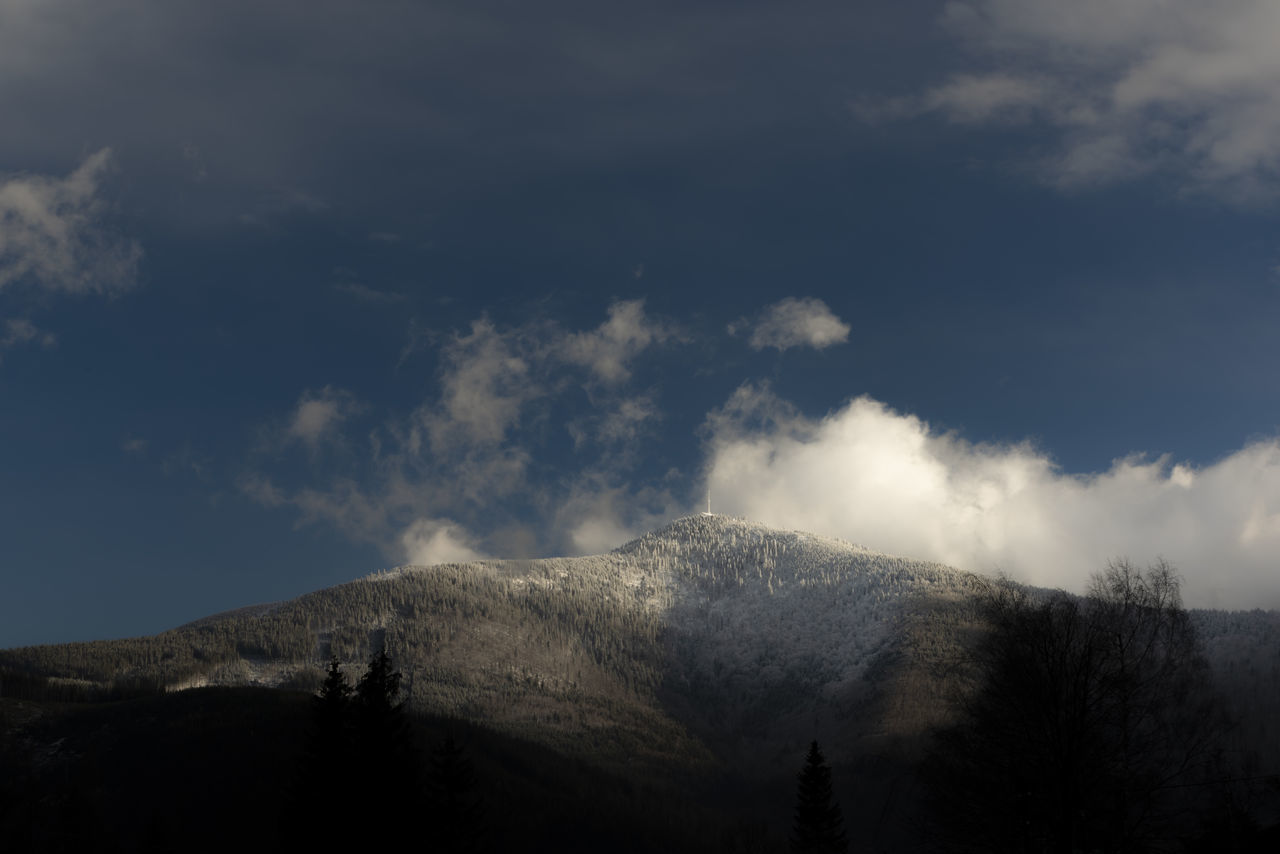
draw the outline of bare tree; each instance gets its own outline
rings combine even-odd
[[[957,724],[938,734],[926,771],[934,804],[951,847],[963,850],[1004,851],[1139,851],[1155,849],[1163,836],[1187,834],[1199,787],[1212,778],[1220,723],[1195,631],[1180,601],[1178,576],[1162,561],[1143,571],[1126,562],[1114,562],[1094,577],[1084,599],[1059,592],[1042,597],[1008,582],[993,584],[982,603],[985,631],[969,659],[973,681]]]

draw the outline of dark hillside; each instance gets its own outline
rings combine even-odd
[[[351,786],[376,786],[378,781],[332,780],[332,800],[295,809],[289,796],[309,716],[309,697],[297,692],[247,688],[207,688],[118,702],[60,705],[0,700],[7,729],[0,758],[0,840],[5,851],[280,851],[302,836],[307,822],[362,821],[342,811]],[[713,776],[676,772],[664,778],[615,774],[541,746],[460,721],[431,717],[414,717],[413,736],[425,757],[448,736],[458,741],[472,762],[485,809],[484,850],[579,851],[777,851],[782,842],[718,794],[725,785]],[[426,803],[418,813],[385,817],[390,829],[420,837],[424,850],[431,850],[432,831]]]

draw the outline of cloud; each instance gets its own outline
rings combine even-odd
[[[600,501],[579,503],[576,496],[612,494],[620,474],[639,459],[634,446],[661,417],[654,390],[637,393],[626,388],[633,364],[648,350],[676,336],[665,321],[647,317],[640,301],[613,303],[605,322],[593,329],[573,332],[553,323],[538,320],[503,328],[485,316],[474,320],[466,331],[428,339],[439,343],[435,389],[407,416],[390,416],[371,432],[368,457],[343,461],[358,467],[333,478],[329,461],[315,455],[302,483],[292,487],[257,470],[240,479],[241,493],[267,507],[293,507],[303,523],[331,524],[353,540],[374,544],[395,561],[452,560],[511,543],[542,553],[575,547],[577,523],[557,513],[566,502],[591,511],[590,518],[601,520]],[[331,440],[355,406],[347,393],[327,387],[320,392],[307,392],[298,400],[282,432],[314,449]],[[566,431],[576,444],[571,455],[563,448]]]
[[[124,452],[133,455],[141,455],[145,454],[149,444],[148,440],[136,437],[128,437],[122,441],[121,448]]]
[[[850,332],[850,326],[839,319],[822,300],[814,298],[787,298],[767,308],[751,330],[748,342],[755,351],[773,347],[781,351],[795,347],[807,346],[819,349],[846,342]],[[729,332],[734,335],[752,325],[744,319],[730,325]]]
[[[566,334],[555,348],[564,362],[589,368],[595,377],[605,383],[616,384],[629,378],[628,362],[651,345],[665,342],[676,335],[668,324],[653,320],[645,315],[643,300],[614,302],[608,309],[608,320],[594,331]]]
[[[22,346],[38,341],[43,348],[48,349],[56,346],[58,340],[54,334],[40,330],[27,318],[11,318],[0,321],[0,351]]]
[[[304,392],[300,397],[286,430],[287,437],[301,442],[314,451],[325,441],[337,437],[339,425],[359,408],[350,393],[330,386],[326,386],[318,392]]]
[[[0,289],[21,284],[53,292],[82,294],[115,292],[133,286],[142,252],[138,242],[115,235],[106,226],[108,206],[100,196],[101,181],[110,167],[111,149],[103,149],[89,156],[66,178],[24,174],[10,176],[0,183]]]
[[[391,303],[402,302],[407,299],[405,294],[397,292],[379,290],[357,282],[338,282],[333,285],[334,289],[362,301],[377,303]]]
[[[1036,162],[1046,179],[1064,186],[1120,181],[1158,169],[1179,175],[1187,185],[1242,199],[1274,195],[1280,175],[1280,67],[1274,47],[1280,37],[1280,7],[1270,0],[1231,0],[1207,5],[1193,0],[1086,0],[1066,5],[1048,0],[972,0],[947,3],[941,23],[986,69],[958,71],[921,94],[875,101],[861,98],[854,109],[865,119],[876,120],[935,112],[961,122],[1037,121],[1057,135],[1057,150]]]
[[[614,472],[598,469],[580,472],[566,493],[560,499],[550,526],[560,534],[558,545],[562,553],[579,555],[604,553],[687,512],[686,504],[675,496],[665,483],[642,485],[629,483]],[[679,479],[668,473],[666,480]]]
[[[708,418],[708,478],[718,512],[740,515],[769,524],[842,537],[888,553],[933,560],[980,572],[1005,571],[1032,583],[1081,591],[1088,576],[1117,556],[1143,562],[1162,556],[1175,563],[1187,578],[1185,592],[1191,605],[1245,608],[1280,605],[1280,584],[1275,555],[1280,553],[1280,439],[1255,442],[1209,466],[1197,469],[1162,458],[1132,457],[1116,461],[1107,471],[1088,474],[1062,473],[1047,455],[1027,443],[1000,445],[972,444],[864,396],[819,419],[804,417],[765,387],[744,386]]]
[[[447,519],[419,519],[410,525],[400,539],[408,563],[416,565],[431,565],[443,563],[463,563],[482,559],[484,556],[470,545],[471,537],[462,527]]]
[[[239,219],[243,225],[260,228],[268,228],[286,219],[299,215],[313,215],[326,211],[330,207],[329,203],[297,187],[279,187],[260,196],[253,210],[241,213]]]
[[[421,419],[429,434],[432,448],[439,452],[460,446],[500,444],[519,420],[525,405],[545,394],[536,372],[539,344],[530,328],[501,331],[486,317],[473,321],[469,334],[452,336],[442,349],[441,399],[421,408]]]

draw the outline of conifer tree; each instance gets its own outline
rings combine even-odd
[[[356,756],[351,704],[352,689],[335,655],[330,661],[324,683],[310,701],[310,722],[292,793],[293,816],[301,831],[301,839],[305,847],[312,848],[327,846],[344,847],[356,841],[346,823],[320,819],[330,809],[356,771]]]
[[[816,740],[811,743],[804,766],[797,776],[797,797],[790,846],[791,852],[832,852],[842,854],[848,850],[848,842],[843,826],[843,820],[840,808],[833,800],[830,767],[826,764]]]
[[[372,657],[367,670],[356,686],[352,702],[357,760],[357,784],[366,787],[367,792],[376,793],[383,806],[395,813],[415,808],[421,797],[420,756],[414,744],[404,701],[400,697],[401,674],[393,668],[390,657],[384,647]]]

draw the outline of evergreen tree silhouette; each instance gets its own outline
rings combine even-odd
[[[356,756],[356,785],[361,788],[361,800],[370,807],[390,810],[394,814],[403,814],[416,809],[421,802],[420,756],[414,744],[404,701],[400,697],[401,674],[393,669],[390,657],[384,648],[372,656],[367,670],[356,686],[351,704],[355,734],[354,745]]]
[[[816,740],[811,743],[804,766],[797,776],[798,783],[793,828],[790,840],[790,851],[795,852],[836,852],[843,854],[848,851],[848,841],[843,828],[843,819],[839,806],[833,801],[830,769],[825,762]]]
[[[351,704],[352,689],[336,656],[331,659],[323,685],[310,702],[310,720],[292,794],[293,820],[298,823],[304,845],[311,848],[330,846],[342,847],[355,842],[356,838],[347,823],[324,818],[341,798],[352,777],[357,773],[355,735]]]
[[[311,701],[311,720],[294,790],[294,818],[301,823],[303,843],[312,849],[325,851],[394,844],[400,827],[392,822],[353,821],[345,816],[389,815],[403,817],[415,814],[422,805],[420,758],[400,693],[401,676],[384,648],[372,657],[367,670],[353,689],[348,682],[336,657],[331,660],[325,681]]]

